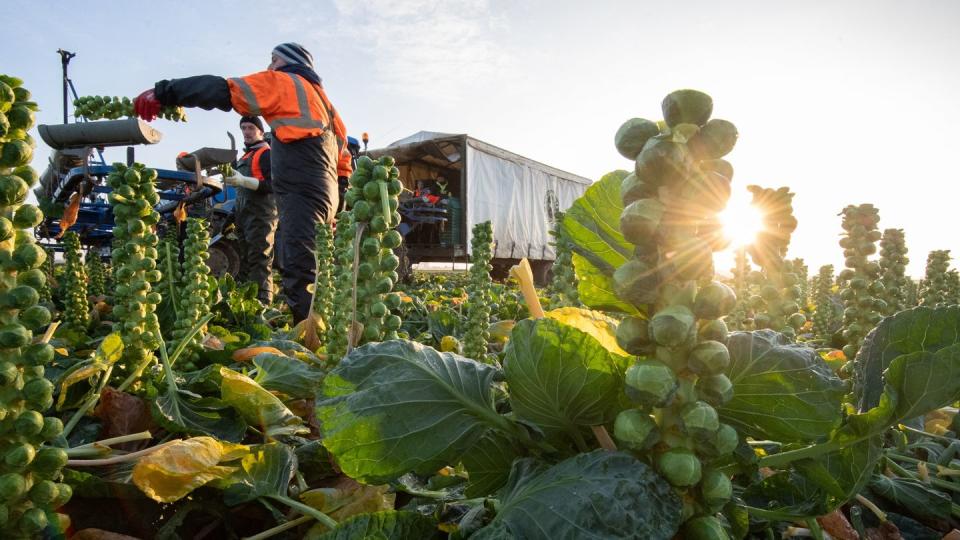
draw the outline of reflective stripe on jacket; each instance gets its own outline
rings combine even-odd
[[[263,182],[265,178],[260,162],[262,154],[270,149],[269,143],[263,142],[245,153],[238,161],[237,169],[243,174],[245,170],[249,170],[249,175]]]
[[[271,127],[277,139],[285,143],[322,135],[331,126],[336,137],[339,154],[337,165],[338,176],[348,176],[352,171],[349,151],[346,144],[347,136],[346,128],[321,86],[315,85],[298,75],[279,71],[265,71],[246,76],[227,79],[232,107],[242,115],[262,116]]]

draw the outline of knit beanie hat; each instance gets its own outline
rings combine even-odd
[[[292,42],[288,42],[279,45],[274,48],[272,52],[289,64],[304,65],[314,70],[313,59],[311,54],[300,44]]]
[[[255,125],[261,132],[265,132],[262,122],[259,117],[255,116],[242,116],[239,123],[242,125],[244,123],[249,123]]]

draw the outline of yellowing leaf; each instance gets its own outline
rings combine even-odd
[[[547,317],[577,329],[592,336],[606,349],[610,352],[625,357],[630,356],[627,352],[620,348],[616,341],[617,321],[601,312],[572,307],[564,307],[552,310],[546,313]]]
[[[523,258],[518,265],[514,265],[510,270],[510,276],[517,280],[532,318],[536,320],[545,316],[535,289],[533,277],[532,269],[527,259]]]
[[[60,394],[57,403],[57,408],[62,407],[67,396],[67,389],[77,383],[91,378],[100,374],[122,357],[123,349],[123,343],[119,333],[112,333],[105,337],[93,355],[91,359],[85,361],[85,364],[72,371],[68,372],[61,382]]]
[[[282,401],[248,377],[225,367],[220,367],[220,374],[222,378],[221,387],[221,397],[223,401],[238,411],[243,418],[250,424],[260,426],[267,436],[286,435],[309,433],[309,429],[303,426],[303,420],[291,412]]]
[[[305,504],[323,512],[339,522],[351,516],[358,514],[392,510],[395,502],[395,494],[388,493],[389,487],[385,485],[379,486],[372,486],[361,484],[347,477],[341,477],[334,486],[310,490],[303,493],[300,498]],[[321,524],[315,532],[322,532],[325,530]]]
[[[516,323],[516,320],[501,320],[489,325],[488,330],[491,340],[500,342],[507,341]]]
[[[60,239],[77,220],[80,204],[80,192],[74,192],[71,196],[68,206],[66,207],[60,220],[60,231],[56,238]]]
[[[231,355],[231,359],[236,362],[244,362],[252,360],[256,356],[262,353],[270,353],[283,356],[283,352],[273,347],[265,346],[253,346],[235,350]]]
[[[55,353],[56,353],[62,356],[68,356],[68,352],[66,348],[58,348],[54,349]]]
[[[181,201],[174,210],[173,215],[174,219],[178,225],[182,223],[187,219],[187,213],[185,207],[185,203]]]
[[[140,459],[134,467],[132,477],[133,483],[149,497],[159,502],[172,502],[180,499],[195,489],[213,480],[225,478],[235,471],[236,467],[219,466],[219,463],[237,459],[247,454],[248,450],[247,446],[221,442],[211,437],[196,437],[189,439],[175,442]]]

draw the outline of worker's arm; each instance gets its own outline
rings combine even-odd
[[[270,155],[271,151],[268,149],[260,155],[259,160],[260,169],[263,176],[259,190],[262,193],[272,193],[271,157]]]
[[[347,142],[347,132],[344,123],[334,108],[330,107],[333,112],[333,124],[334,132],[339,140],[343,141],[343,145],[340,149],[340,153],[338,157],[337,172],[338,177],[349,177],[352,173],[352,157],[349,150]]]
[[[217,109],[228,111],[232,109],[230,90],[226,79],[217,76],[207,75],[203,75],[176,79],[158,81],[154,87],[154,94],[161,105],[174,105],[188,107],[197,107],[207,110]]]

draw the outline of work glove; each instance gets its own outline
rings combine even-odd
[[[245,188],[254,191],[258,190],[260,186],[260,181],[255,178],[242,175],[234,171],[233,175],[224,177],[224,184]]]
[[[137,96],[134,101],[134,111],[137,116],[146,121],[151,121],[156,119],[161,109],[161,105],[156,97],[153,89],[148,89]]]

